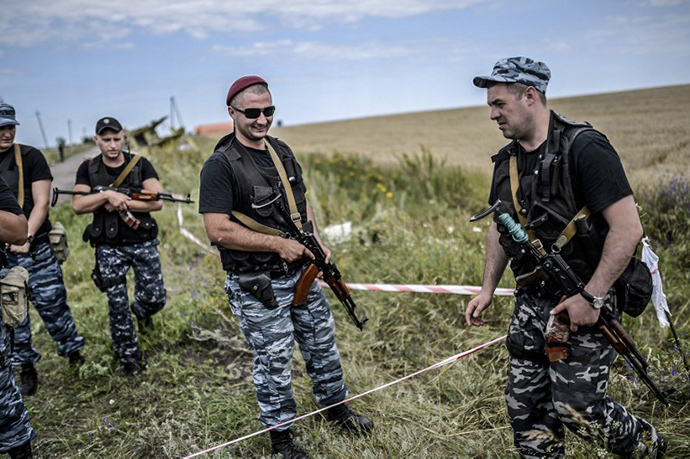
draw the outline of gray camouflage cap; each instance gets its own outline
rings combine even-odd
[[[544,94],[551,75],[549,68],[542,62],[536,61],[526,57],[519,56],[517,57],[505,58],[497,61],[490,76],[478,76],[473,79],[474,85],[481,88],[487,88],[492,82],[501,83],[520,83],[533,87]]]
[[[4,103],[0,103],[0,127],[8,125],[18,125],[20,124],[16,121],[15,110],[11,105]]]

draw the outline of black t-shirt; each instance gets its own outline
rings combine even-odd
[[[89,175],[89,160],[85,160],[79,167],[76,176],[75,185],[81,184],[93,188]],[[153,166],[148,159],[141,157],[137,165],[141,167],[141,177],[142,183],[146,180],[150,178],[158,179],[158,176]],[[115,181],[125,168],[131,158],[130,156],[126,156],[126,160],[122,165],[115,168],[109,167],[104,164],[107,175],[111,178],[111,183]]]
[[[593,130],[583,132],[576,137],[570,149],[569,161],[576,206],[579,209],[587,205],[593,215],[598,213],[623,198],[633,194],[618,154],[613,147],[601,133]],[[521,176],[533,175],[538,166],[540,154],[545,147],[544,143],[537,149],[526,154],[523,149],[520,153],[525,155],[525,162],[524,173],[521,169]],[[495,184],[492,183],[489,201],[491,205],[495,200]]]
[[[5,181],[1,176],[0,178],[0,211],[10,212],[16,215],[22,214],[23,212],[17,201],[16,197]]]
[[[28,219],[33,209],[34,205],[32,190],[32,184],[37,181],[48,180],[52,181],[53,178],[47,162],[41,151],[33,147],[25,145],[20,145],[22,163],[24,186],[24,200],[22,208],[24,214]],[[12,191],[15,197],[18,198],[18,175],[14,145],[6,151],[0,154],[0,174]],[[48,215],[34,236],[38,237],[46,235],[51,230],[51,224]]]
[[[231,214],[233,207],[233,202],[239,199],[238,191],[238,183],[228,161],[223,152],[215,151],[206,161],[201,171],[200,178],[199,213],[220,213]],[[268,176],[277,177],[278,174],[268,150],[260,150],[244,146],[240,146],[240,151],[243,155],[245,150],[253,160],[257,167]],[[306,188],[302,182],[303,191],[306,192]],[[297,164],[299,169],[301,174],[301,167]]]

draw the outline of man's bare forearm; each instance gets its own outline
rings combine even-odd
[[[484,277],[482,287],[483,292],[494,292],[508,264],[508,259],[503,248],[500,244],[499,240],[500,234],[497,229],[497,225],[494,221],[487,232],[486,240],[485,261]]]
[[[259,233],[246,228],[241,225],[231,221],[228,215],[224,214],[207,214],[204,214],[204,220],[209,238],[211,242],[222,247],[235,250],[259,252],[277,252],[277,248],[281,238],[276,236]]]
[[[606,208],[602,213],[610,227],[606,237],[600,261],[592,277],[585,288],[587,292],[596,296],[603,296],[620,276],[625,269],[634,253],[643,233],[642,226],[632,196],[628,196]]]

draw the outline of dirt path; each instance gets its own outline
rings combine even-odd
[[[51,166],[51,170],[53,177],[52,188],[56,187],[62,190],[72,190],[75,182],[76,172],[80,164],[86,159],[93,157],[99,153],[98,147],[95,146],[73,156],[72,156],[62,163],[59,163]],[[70,195],[60,195],[58,201],[59,202],[66,202],[71,200]]]

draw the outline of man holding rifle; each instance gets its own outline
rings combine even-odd
[[[199,212],[203,214],[209,240],[219,247],[223,266],[227,273],[225,286],[232,311],[237,318],[254,355],[254,383],[261,412],[259,420],[267,429],[287,422],[296,417],[296,403],[292,394],[291,365],[295,339],[299,343],[317,402],[325,406],[333,405],[345,399],[347,391],[334,335],[335,326],[330,307],[318,282],[312,283],[305,304],[293,305],[295,287],[314,254],[296,239],[283,237],[295,226],[302,228],[314,221],[300,167],[291,150],[285,143],[268,135],[275,109],[266,81],[257,76],[245,76],[234,82],[226,98],[226,105],[234,123],[234,132],[221,139],[201,171]],[[355,433],[373,429],[373,421],[342,404],[326,411],[326,418]],[[287,425],[269,431],[273,452],[288,458],[306,458],[306,453],[293,443]],[[313,235],[329,262],[331,252],[323,246],[314,223]]]
[[[474,78],[474,85],[486,89],[491,120],[496,121],[504,136],[512,141],[492,158],[495,166],[489,203],[501,201],[501,211],[520,223],[534,246],[543,247],[544,253],[556,251],[585,285],[579,292],[566,299],[553,279],[533,283],[518,289],[507,343],[511,358],[506,399],[516,447],[523,458],[561,457],[565,454],[564,425],[578,435],[594,441],[601,439],[609,452],[626,457],[663,457],[667,444],[648,422],[631,414],[605,394],[615,350],[599,329],[594,327],[603,308],[619,318],[614,284],[631,260],[642,234],[642,228],[630,187],[618,155],[605,136],[584,123],[574,122],[558,115],[547,107],[545,93],[551,72],[545,64],[522,56],[498,60],[491,75]],[[482,291],[467,304],[466,323],[472,326],[484,325],[480,315],[491,303],[493,294],[509,261],[516,278],[528,277],[540,269],[531,253],[511,237],[507,227],[494,220],[486,237],[486,262]],[[567,310],[570,322],[567,357],[554,362],[547,358],[545,335],[549,318]]]
[[[137,318],[140,332],[145,333],[154,329],[152,316],[164,307],[166,298],[157,239],[158,227],[150,212],[162,210],[162,200],[137,200],[115,190],[107,189],[97,193],[91,193],[97,186],[131,188],[143,188],[157,193],[162,190],[156,171],[147,159],[123,151],[126,137],[121,125],[114,117],[104,117],[97,122],[94,139],[102,154],[81,163],[76,175],[75,194],[71,203],[76,214],[93,213],[93,221],[85,230],[84,237],[95,249],[96,264],[92,276],[98,288],[107,293],[109,306],[111,336],[115,352],[127,376],[138,376],[143,369],[142,357],[131,315],[126,282],[127,271],[132,267],[135,275],[135,298],[130,307]]]

